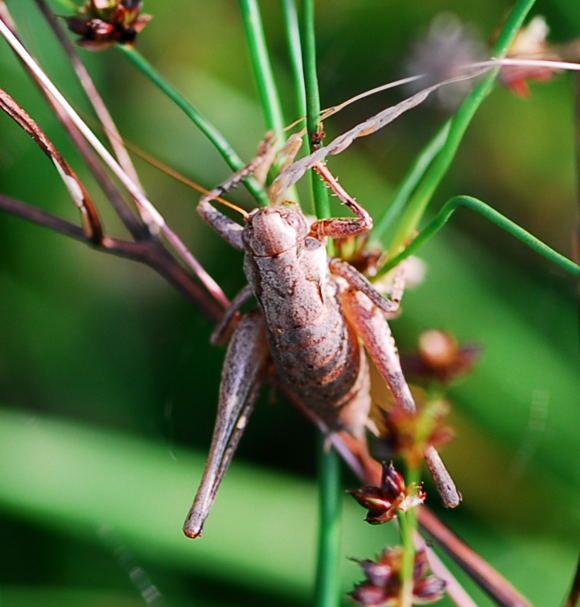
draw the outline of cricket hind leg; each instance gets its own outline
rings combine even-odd
[[[247,422],[255,401],[268,358],[265,330],[262,315],[256,310],[252,310],[241,319],[233,334],[229,344],[222,372],[217,416],[208,459],[195,499],[186,519],[183,529],[186,536],[193,538],[199,537],[202,533],[204,523],[212,506],[224,475],[229,465]]]
[[[388,385],[397,405],[406,411],[414,413],[416,409],[415,401],[403,374],[396,346],[388,325],[379,309],[362,293],[349,289],[341,295],[343,310],[357,333],[362,340],[377,369]],[[425,452],[425,458],[445,507],[456,507],[461,501],[461,496],[436,450],[432,447],[428,447]]]

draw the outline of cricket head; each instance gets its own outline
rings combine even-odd
[[[247,251],[255,256],[264,257],[273,256],[302,245],[309,231],[308,223],[297,203],[285,202],[277,206],[257,208],[248,215],[242,236]]]

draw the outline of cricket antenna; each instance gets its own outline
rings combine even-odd
[[[123,137],[122,141],[124,146],[133,152],[143,160],[152,166],[156,168],[177,181],[207,196],[211,192],[207,188],[189,178],[161,160],[141,148]],[[214,200],[232,209],[240,214],[245,218],[248,214],[248,212],[231,202],[223,198],[218,196]]]

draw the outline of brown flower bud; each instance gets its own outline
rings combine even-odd
[[[472,344],[460,345],[451,333],[432,329],[420,333],[418,352],[404,356],[402,361],[404,370],[408,375],[427,382],[436,381],[444,384],[449,383],[471,371],[480,354],[480,348]]]
[[[391,607],[399,604],[401,588],[401,574],[403,554],[403,550],[401,546],[386,549],[376,561],[368,560],[359,561],[354,559],[361,567],[367,579],[356,585],[353,591],[349,596],[356,602],[367,607]],[[445,589],[445,582],[430,573],[425,550],[419,550],[415,555],[415,563],[413,571],[413,587],[412,600],[413,604],[427,604],[435,602],[442,597]]]
[[[151,18],[149,15],[141,15],[142,4],[141,0],[89,0],[78,10],[79,16],[73,17],[65,17],[68,26],[71,31],[81,36],[77,43],[82,46],[94,50],[102,50],[115,43],[124,44],[133,44],[139,32],[144,28]]]
[[[519,30],[510,47],[507,56],[513,58],[550,59],[556,60],[560,59],[547,42],[548,26],[543,16],[536,16],[524,27]],[[540,82],[550,80],[557,71],[549,67],[529,66],[511,66],[502,68],[498,80],[505,86],[522,97],[529,97],[529,90],[528,81],[536,81]]]
[[[449,410],[449,404],[443,399],[431,400],[417,412],[410,412],[399,407],[395,407],[387,412],[383,412],[383,434],[376,442],[374,448],[375,455],[381,458],[394,457],[401,457],[412,467],[419,467],[423,460],[425,451],[428,446],[440,447],[450,442],[454,437],[454,430],[444,422]]]
[[[426,496],[421,487],[414,484],[407,488],[402,476],[394,467],[392,463],[383,463],[383,470],[381,486],[366,486],[360,489],[347,491],[365,508],[369,510],[365,520],[371,524],[381,524],[393,519],[399,510],[406,511],[422,503]]]

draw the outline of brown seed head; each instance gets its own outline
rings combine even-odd
[[[443,399],[431,400],[423,407],[414,414],[396,406],[388,412],[383,412],[383,433],[376,443],[375,450],[380,457],[402,457],[412,468],[422,465],[425,451],[428,446],[440,447],[451,441],[454,437],[454,430],[444,422],[450,408],[448,403]]]
[[[365,508],[369,510],[365,520],[371,524],[381,524],[393,519],[399,510],[406,511],[422,503],[426,496],[420,486],[414,484],[407,488],[401,474],[396,470],[392,463],[383,463],[383,470],[381,486],[366,486],[360,489],[347,491]]]
[[[115,43],[124,44],[133,44],[139,32],[144,28],[152,16],[141,14],[142,4],[141,0],[88,0],[83,6],[78,9],[79,16],[73,17],[65,17],[69,29],[81,37],[78,41],[79,45],[92,50],[102,50]]]
[[[460,345],[451,333],[439,330],[431,329],[420,334],[419,338],[418,351],[404,356],[402,361],[404,370],[410,376],[428,383],[435,381],[444,384],[454,381],[472,370],[480,355],[480,348],[472,344]]]
[[[402,566],[403,550],[401,546],[385,549],[376,561],[368,560],[359,561],[355,560],[361,567],[367,579],[356,586],[349,596],[358,604],[368,607],[388,607],[398,605],[400,600],[401,586],[400,574]],[[445,582],[430,573],[425,550],[420,550],[416,553],[413,575],[413,604],[427,604],[435,602],[442,598],[445,588]]]

